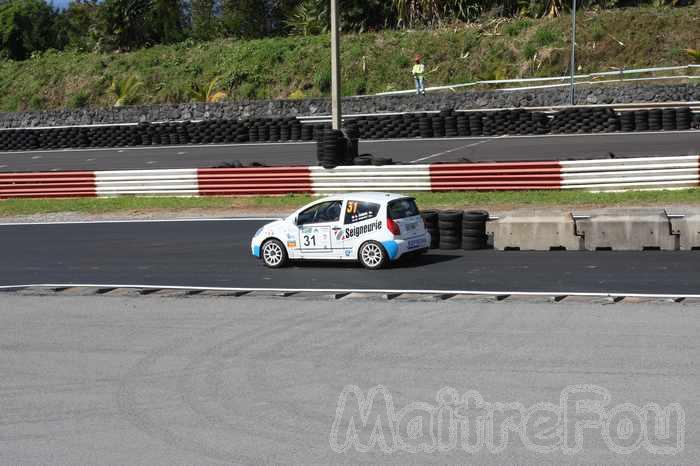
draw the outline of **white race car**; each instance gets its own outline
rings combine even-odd
[[[273,268],[283,267],[291,260],[303,259],[312,260],[358,260],[367,269],[378,269],[409,253],[422,253],[428,250],[431,240],[414,199],[397,194],[379,193],[352,193],[320,199],[300,209],[288,217],[265,225],[257,231],[251,242],[252,255],[262,259],[266,266]]]

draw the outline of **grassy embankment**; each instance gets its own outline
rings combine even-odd
[[[95,199],[13,199],[0,201],[0,217],[4,217],[71,212],[93,214],[123,213],[127,214],[142,213],[177,212],[197,210],[203,213],[210,211],[229,211],[233,217],[240,212],[280,212],[291,211],[311,201],[313,197],[305,195],[289,195],[277,197],[206,197],[186,198],[164,197],[127,197]],[[700,205],[700,189],[666,191],[638,191],[618,193],[593,193],[577,191],[481,192],[420,193],[414,194],[421,208],[495,208],[499,209],[556,207],[563,208],[645,206]]]
[[[216,76],[222,76],[222,86],[231,99],[298,98],[324,96],[330,92],[329,40],[327,36],[277,38],[249,41],[223,40],[197,44],[191,42],[140,50],[132,53],[109,54],[48,52],[23,62],[0,61],[0,112],[111,105],[114,101],[108,90],[111,80],[136,75],[145,83],[140,96],[134,104],[187,102],[192,82],[204,83]],[[342,54],[345,96],[411,88],[410,65],[412,57],[417,51],[425,55],[429,71],[429,85],[445,85],[476,80],[559,75],[566,71],[569,59],[570,17],[565,16],[555,19],[520,19],[456,25],[438,30],[398,31],[345,35]],[[700,48],[700,8],[699,4],[682,8],[633,8],[581,13],[578,30],[578,60],[582,72],[608,70],[612,67],[627,67],[688,64],[687,48]]]

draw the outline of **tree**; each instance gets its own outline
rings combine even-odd
[[[202,40],[209,40],[213,38],[217,35],[217,28],[216,19],[214,13],[214,0],[191,0],[191,13],[192,35],[195,39]]]
[[[151,40],[155,43],[172,43],[180,41],[184,38],[184,28],[185,24],[184,11],[184,7],[181,0],[152,0],[151,6],[147,21],[150,32]]]
[[[341,26],[344,31],[363,31],[371,28],[376,29],[385,27],[388,23],[393,22],[394,14],[389,2],[382,0],[339,0],[339,8],[341,16]],[[285,23],[293,33],[304,35],[318,34],[328,31],[330,20],[330,4],[328,0],[301,0],[289,14]]]
[[[99,29],[101,34],[102,47],[107,50],[132,50],[149,44],[149,34],[147,28],[147,19],[151,6],[149,0],[105,0],[100,9]]]
[[[224,35],[245,38],[257,38],[265,35],[267,27],[267,13],[264,1],[258,0],[223,0],[222,5],[222,27]]]
[[[59,40],[65,47],[81,51],[90,51],[95,49],[98,39],[97,25],[99,16],[99,6],[96,0],[74,0],[69,3],[67,8],[60,14],[58,22],[58,30]]]
[[[56,20],[57,14],[46,2],[39,0],[11,0],[0,4],[0,49],[2,54],[11,59],[22,60],[30,57],[33,52],[45,50],[54,47],[58,47],[56,31]]]

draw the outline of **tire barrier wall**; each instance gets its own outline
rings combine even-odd
[[[693,114],[689,108],[664,108],[616,112],[612,109],[583,107],[567,109],[551,114],[520,109],[485,112],[443,110],[439,114],[417,113],[367,116],[347,119],[345,128],[350,138],[371,139],[464,137],[475,136],[566,134],[687,130],[700,127],[700,114]],[[304,123],[295,117],[239,120],[216,120],[95,126],[82,126],[53,128],[0,130],[0,151],[14,151],[146,146],[264,142],[311,141],[325,141],[324,135],[330,123]],[[321,146],[337,152],[336,138]]]
[[[153,196],[158,195],[185,196],[268,195],[298,193],[319,194],[354,191],[383,191],[416,192],[525,190],[579,189],[592,191],[689,188],[700,186],[700,156],[682,156],[600,160],[508,163],[490,163],[337,167],[333,169],[318,167],[272,167],[154,170],[103,171],[93,172],[0,173],[0,198],[41,197],[83,197],[131,195]]]

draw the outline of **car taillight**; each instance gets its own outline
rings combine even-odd
[[[393,219],[389,218],[387,218],[387,227],[390,232],[394,235],[399,236],[397,235],[401,235],[401,231],[399,226]]]

